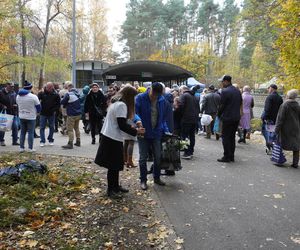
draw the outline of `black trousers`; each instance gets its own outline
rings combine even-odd
[[[296,166],[298,165],[299,161],[299,151],[293,151],[293,165]]]
[[[101,119],[90,119],[90,125],[91,135],[92,139],[95,139],[96,134],[99,134],[100,137],[100,132],[102,128],[102,126],[103,120]]]
[[[224,158],[230,160],[234,160],[235,146],[236,146],[235,141],[235,135],[238,128],[239,121],[223,121],[222,134],[222,141],[224,152]]]
[[[119,187],[119,170],[108,169],[107,175],[107,179],[108,187],[107,191],[117,191]]]
[[[187,137],[190,141],[190,144],[187,149],[184,150],[185,154],[189,155],[193,155],[194,151],[195,142],[195,138],[196,124],[187,124],[183,123],[181,126],[181,136],[183,140],[187,139]]]

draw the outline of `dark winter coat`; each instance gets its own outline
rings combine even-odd
[[[199,110],[197,101],[195,97],[191,91],[185,91],[179,98],[181,114],[182,114],[181,124],[197,124],[197,122],[199,115]]]
[[[44,92],[40,92],[38,95],[41,105],[41,112],[40,114],[44,116],[53,116],[56,111],[57,113],[60,107],[60,98],[56,91],[49,92],[45,90]]]
[[[275,124],[280,105],[283,103],[283,100],[281,96],[276,92],[272,92],[266,99],[263,113],[261,118],[263,119],[261,120],[273,121]]]
[[[101,119],[105,116],[106,110],[106,98],[103,93],[99,90],[99,91],[95,93],[91,91],[89,93],[86,97],[85,103],[84,106],[84,111],[85,113],[89,113],[90,119],[94,119],[93,118],[97,119]]]
[[[18,112],[16,104],[16,94],[17,93],[13,92],[8,93],[4,87],[1,91],[0,89],[0,112],[6,105],[6,110],[7,114],[16,115]]]
[[[209,92],[208,94],[204,95],[202,102],[201,109],[200,113],[203,113],[211,115],[215,115],[217,114],[221,99],[220,95],[217,94],[213,92]]]
[[[222,121],[229,122],[235,122],[239,121],[241,116],[240,111],[241,106],[242,102],[242,96],[239,90],[233,86],[231,85],[222,90],[221,95],[221,100],[220,107],[218,113],[218,115]]]
[[[275,132],[278,134],[281,145],[284,150],[293,151],[300,151],[300,107],[297,101],[289,99],[282,104],[279,109],[278,116],[277,116]]]
[[[173,133],[174,129],[174,124],[173,107],[173,95],[169,93],[167,94],[165,94],[164,97],[166,101],[165,109],[166,119],[167,125],[170,132],[171,133]]]

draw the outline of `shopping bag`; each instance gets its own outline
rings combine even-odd
[[[11,130],[13,122],[14,116],[15,115],[10,115],[6,113],[6,110],[2,110],[0,114],[0,131],[5,131],[3,132],[9,131]]]
[[[284,154],[281,146],[280,143],[277,142],[273,144],[273,148],[272,153],[271,161],[275,163],[275,164],[279,164],[280,165],[286,162],[286,158]]]
[[[219,117],[217,116],[215,119],[213,130],[214,132],[215,133],[220,135],[222,132],[222,123]]]
[[[207,126],[211,123],[213,119],[212,116],[206,114],[202,114],[201,121],[201,125],[206,126]]]
[[[178,171],[182,169],[180,155],[180,139],[178,136],[170,135],[164,135],[161,140],[162,148],[161,154],[160,169],[162,169],[172,171]]]

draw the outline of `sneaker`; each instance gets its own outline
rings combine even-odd
[[[45,143],[40,143],[40,147],[44,147],[45,145]]]
[[[54,143],[53,142],[49,142],[50,147],[51,146],[54,146]]]
[[[203,130],[199,130],[198,133],[198,135],[200,135],[204,134],[204,131]]]
[[[29,149],[28,152],[32,152],[30,153],[36,152],[36,149]]]
[[[19,151],[20,152],[25,152],[25,149],[24,148],[20,148]]]
[[[21,145],[17,142],[12,143],[13,146],[17,146]]]
[[[6,146],[5,142],[3,141],[1,141],[0,144],[2,146]]]
[[[192,156],[187,154],[184,154],[182,157],[182,159],[187,159],[188,160],[192,158]]]

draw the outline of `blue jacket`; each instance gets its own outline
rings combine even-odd
[[[76,89],[71,89],[64,97],[61,103],[65,108],[66,106],[67,116],[76,116],[81,115],[80,96],[80,95]]]
[[[155,128],[152,128],[151,119],[151,103],[149,95],[149,90],[144,93],[140,94],[136,97],[136,102],[135,106],[137,115],[140,117],[142,123],[144,128],[145,128],[145,133],[144,138],[149,139],[156,139],[161,137],[164,131],[165,132],[169,132],[169,130],[166,123],[166,119],[165,108],[166,102],[163,96],[159,96],[157,102],[158,117],[157,124]]]

